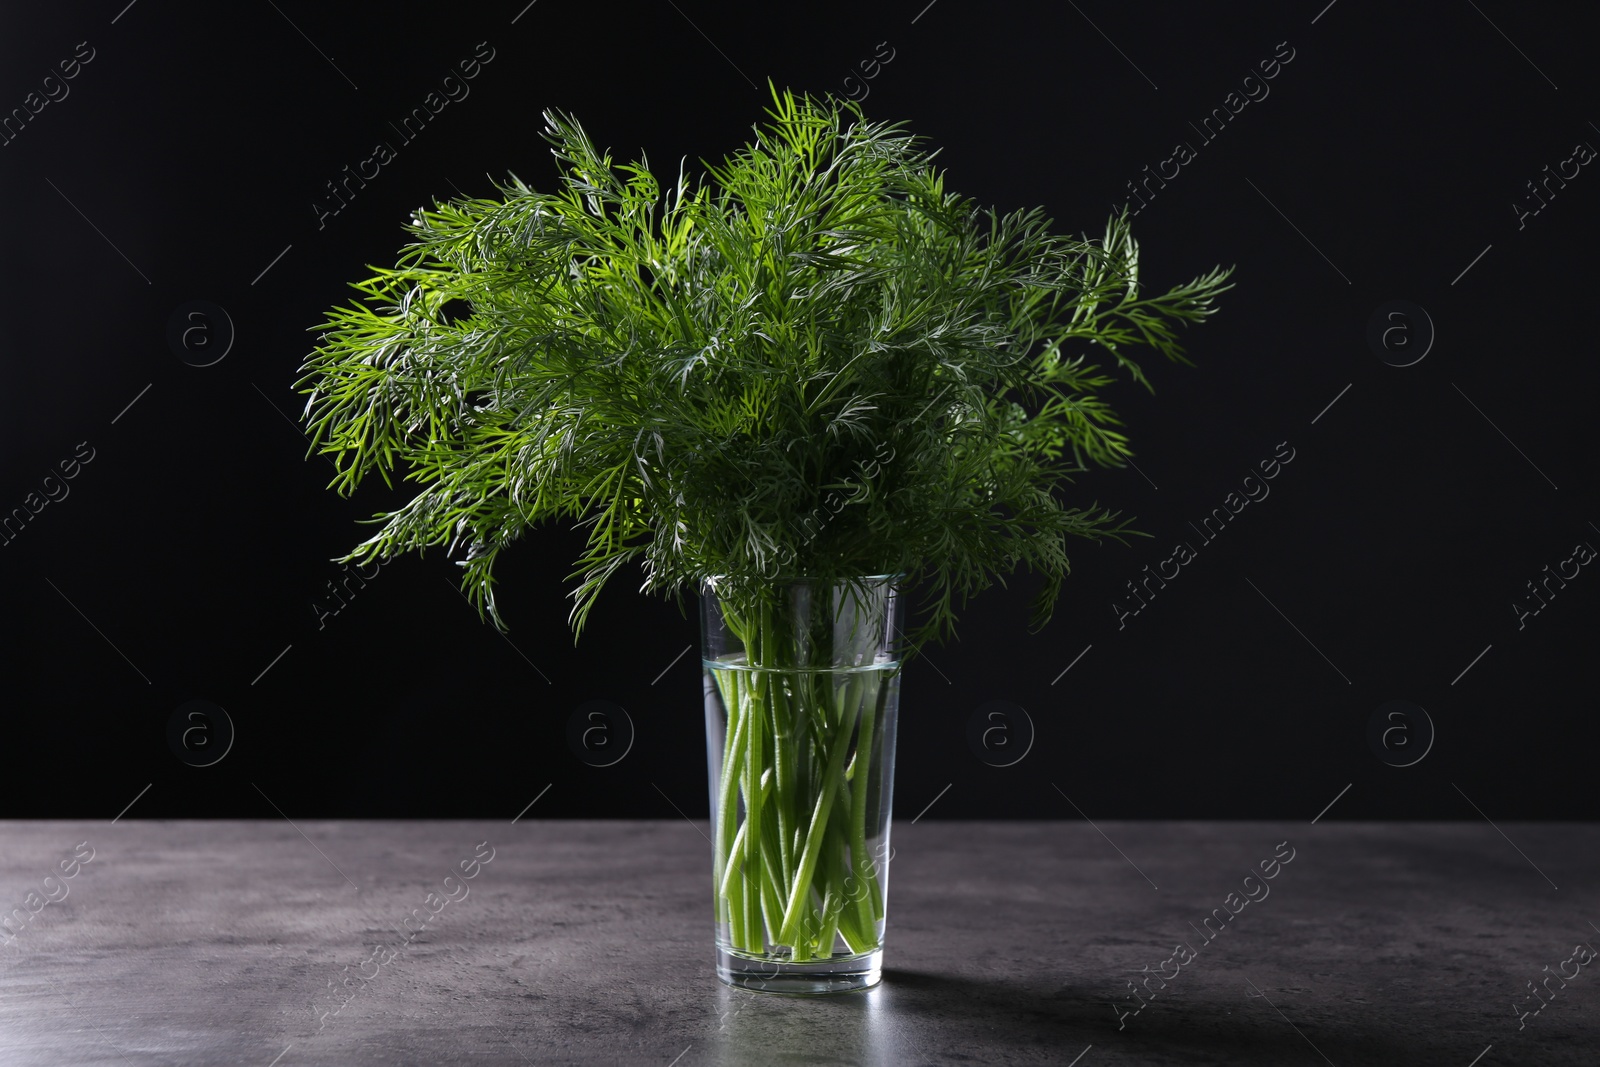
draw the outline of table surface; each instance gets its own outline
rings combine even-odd
[[[582,1064],[1003,1064],[1540,1065],[1600,1063],[1600,960],[1585,965],[1578,944],[1600,945],[1600,827],[1592,824],[1151,822],[926,822],[894,828],[884,983],[868,992],[807,999],[731,990],[713,977],[709,849],[703,821],[119,821],[1,822],[0,1063],[23,1065]],[[1276,853],[1292,856],[1269,882],[1245,878]],[[1215,908],[1232,918],[1208,941],[1201,928]]]

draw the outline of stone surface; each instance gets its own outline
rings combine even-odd
[[[807,1000],[731,991],[712,976],[709,844],[687,822],[124,822],[0,822],[0,901],[12,929],[0,951],[0,1062],[12,1067],[79,1065],[677,1064],[714,1064],[1443,1065],[1600,1064],[1600,960],[1581,968],[1521,1029],[1513,1005],[1585,940],[1600,947],[1600,828],[1590,824],[1113,823],[923,823],[895,827],[884,984],[870,992]],[[1293,859],[1208,943],[1196,929],[1285,840]],[[1162,967],[1180,941],[1196,953],[1136,1016],[1126,981]],[[82,841],[94,852],[69,881],[47,880]],[[492,852],[470,881],[444,883],[460,863]],[[439,909],[406,948],[402,920]],[[355,988],[346,1002],[329,987],[347,975]]]

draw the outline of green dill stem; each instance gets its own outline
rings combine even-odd
[[[744,895],[744,879],[734,879],[728,887],[726,894],[729,912],[729,936],[730,946],[736,950],[744,949],[748,940],[746,932],[746,913]]]
[[[761,953],[764,947],[761,929],[762,924],[759,888],[751,885],[748,876],[738,880],[743,900],[743,920],[744,942],[741,947],[746,951],[753,953]]]
[[[860,893],[845,892],[846,910],[853,910],[861,930],[875,933],[874,916],[867,896],[876,886],[859,875],[859,869],[855,864],[850,844],[858,837],[856,831],[859,821],[854,813],[863,806],[853,802],[851,790],[841,781],[833,819],[830,824],[830,833],[836,835],[840,846],[845,849],[848,861],[839,876],[844,883],[855,882],[860,889]],[[860,855],[865,850],[863,846],[853,854]],[[872,947],[876,947],[874,936]]]
[[[883,671],[873,670],[871,674],[871,682],[868,693],[862,703],[856,751],[857,772],[853,782],[850,826],[851,834],[850,845],[856,874],[862,885],[863,901],[872,898],[867,908],[873,915],[863,915],[864,922],[879,916],[877,900],[877,881],[868,859],[865,838],[865,824],[868,807],[866,793],[871,776],[871,757],[880,694],[886,696],[889,687],[882,685]]]
[[[782,884],[786,886],[793,875],[793,847],[790,830],[794,821],[794,750],[795,740],[785,682],[791,675],[783,668],[792,668],[794,649],[780,629],[781,611],[777,619],[765,607],[761,614],[761,631],[758,637],[762,652],[762,667],[768,671],[765,682],[765,701],[762,708],[772,738],[771,765],[775,779],[774,800],[775,825],[770,832],[776,834],[773,856]]]
[[[776,840],[779,846],[778,859],[783,882],[786,886],[793,876],[793,848],[790,827],[795,820],[793,815],[794,791],[794,739],[787,696],[781,678],[775,677],[768,688],[773,744],[773,764],[776,778],[775,791]]]
[[[730,933],[739,927],[742,920],[731,912],[733,899],[724,883],[725,871],[736,841],[737,789],[742,762],[743,739],[747,717],[740,710],[744,703],[743,671],[729,670],[714,674],[723,695],[723,705],[727,713],[726,741],[717,808],[716,846],[714,850],[716,883],[718,887],[718,919],[726,916],[730,924]]]
[[[783,915],[781,889],[773,880],[772,845],[770,838],[763,837],[761,845],[766,861],[763,865],[765,876],[760,879],[759,889],[765,923],[767,942],[775,947],[778,941],[776,932]],[[766,946],[757,946],[759,950]]]
[[[773,951],[785,944],[780,929],[784,913],[784,897],[785,887],[778,882],[777,877],[780,860],[776,854],[780,846],[770,832],[761,839],[765,857],[764,876],[761,883],[763,900],[767,907],[768,928],[768,939]],[[802,940],[796,940],[791,946],[791,961],[796,962],[806,962],[810,955],[807,944]],[[764,818],[769,832],[775,825],[775,815],[769,808]]]
[[[724,718],[723,750],[719,770],[718,787],[714,802],[713,850],[716,915],[717,922],[726,921],[727,915],[725,900],[721,892],[722,880],[728,851],[731,846],[732,823],[726,817],[726,793],[737,740],[737,716],[728,713]],[[737,699],[737,683],[730,672],[712,671],[713,676],[724,709],[731,707]]]
[[[726,868],[732,862],[743,826],[738,819],[738,804],[742,782],[748,778],[747,739],[751,718],[751,679],[746,671],[734,670],[730,673],[733,701],[725,706],[734,726],[729,739],[729,757],[725,760],[719,811],[721,856],[724,867],[723,885],[730,914],[730,942],[735,949],[749,950],[753,936],[753,926],[756,919],[754,901],[745,891],[748,879],[727,879]]]
[[[837,859],[836,889],[839,900],[839,911],[835,921],[843,931],[845,920],[849,919],[852,935],[858,940],[851,947],[851,952],[864,952],[876,947],[875,927],[868,921],[864,925],[849,888],[851,880],[851,855],[845,831],[836,823],[829,829],[834,842],[830,847]]]
[[[852,954],[863,954],[877,947],[876,929],[871,924],[862,929],[860,918],[855,907],[846,906],[841,908],[838,917],[838,930]]]
[[[749,822],[745,820],[739,824],[725,862],[725,868],[718,884],[720,893],[725,896],[729,887],[744,865],[752,845],[751,836],[748,832]],[[772,791],[770,771],[763,776],[763,782],[760,792],[763,799]],[[764,842],[758,833],[755,838],[758,845]],[[749,873],[745,872],[745,880],[749,882]]]
[[[825,830],[839,786],[850,730],[855,724],[849,710],[854,699],[858,699],[859,675],[852,674],[845,688],[845,697],[839,709],[839,722],[829,743],[830,747],[827,766],[811,818],[804,849],[789,896],[788,906],[783,923],[783,936],[786,940],[793,936],[802,910],[809,904],[809,895],[818,856],[826,838]]]
[[[840,916],[844,900],[835,878],[831,878],[826,881],[827,889],[824,897],[822,927],[816,941],[816,953],[819,957],[832,958]]]
[[[751,660],[754,671],[751,700],[745,711],[748,718],[746,769],[744,780],[745,794],[746,870],[755,884],[760,885],[764,875],[762,838],[765,827],[762,816],[763,803],[762,780],[767,764],[764,757],[763,728],[765,724],[766,693],[775,680],[766,667],[772,656],[770,610],[763,600],[757,632],[758,650],[753,657],[747,645],[747,658]]]
[[[723,873],[717,889],[722,897],[730,897],[732,885],[736,880],[742,869],[747,835],[747,823],[740,823],[725,861]]]

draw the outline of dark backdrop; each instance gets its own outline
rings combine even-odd
[[[1155,393],[1117,387],[1139,467],[1082,479],[1082,494],[1124,507],[1152,537],[1129,546],[1081,544],[1055,621],[1026,631],[1027,574],[971,602],[959,638],[908,669],[903,691],[896,810],[912,817],[1018,817],[1593,818],[1594,611],[1600,581],[1582,561],[1596,544],[1592,237],[1600,204],[1593,48],[1600,20],[1569,3],[1482,3],[976,4],[969,0],[761,5],[690,1],[341,4],[97,0],[78,4],[5,4],[0,32],[5,301],[0,506],[14,516],[0,546],[5,763],[0,808],[4,816],[516,816],[620,816],[703,817],[707,809],[696,615],[637,593],[637,568],[613,580],[576,648],[566,622],[574,533],[550,527],[503,557],[501,602],[514,631],[503,639],[464,602],[443,552],[397,560],[332,600],[337,557],[370,531],[357,522],[407,498],[377,481],[347,501],[327,489],[330,464],[307,453],[292,385],[320,316],[370,264],[392,264],[409,211],[435,197],[488,194],[509,171],[544,189],[554,178],[539,112],[567,108],[623,160],[644,151],[659,172],[736,148],[762,114],[767,84],[861,96],[870,117],[905,120],[940,147],[950,187],[1005,210],[1042,204],[1060,230],[1095,235],[1134,186],[1147,285],[1157,291],[1223,262],[1239,269],[1215,319],[1185,336],[1197,367],[1150,364]],[[625,757],[594,767],[567,743],[570,716],[598,699]],[[382,141],[396,151],[374,179],[328,193]],[[1258,498],[1207,541],[1200,521],[1249,487]],[[1195,555],[1164,583],[1128,590],[1183,542]],[[444,87],[455,95],[407,141],[400,120]],[[1001,728],[985,750],[968,743],[973,715]],[[1244,478],[1273,457],[1290,457],[1263,486]],[[199,732],[173,747],[173,714]],[[476,55],[473,79],[441,82]]]

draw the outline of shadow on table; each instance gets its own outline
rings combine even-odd
[[[1383,1022],[1355,1017],[1356,1005],[1321,1005],[1304,1013],[1298,1031],[1262,999],[1240,997],[1237,1001],[1193,997],[1158,1000],[1119,1029],[1117,1014],[1104,990],[1077,985],[1047,991],[1018,982],[886,969],[875,1012],[846,1008],[835,1013],[840,1026],[857,1019],[865,1027],[892,1020],[892,1031],[861,1042],[863,1048],[885,1053],[884,1063],[941,1063],[961,1052],[985,1062],[1067,1063],[1092,1044],[1095,1051],[1083,1064],[1124,1062],[1151,1065],[1212,1063],[1232,1065],[1334,1062],[1338,1064],[1373,1063],[1460,1067],[1483,1047],[1465,1034],[1440,1028],[1408,1031]]]
[[[1421,1008],[1409,1019],[1394,1010],[1375,1018],[1370,1006],[1344,1002],[1304,1002],[1288,1008],[1292,1024],[1262,997],[1191,995],[1156,999],[1122,1027],[1104,988],[1077,984],[1048,990],[1017,981],[885,969],[883,984],[868,992],[824,997],[777,997],[726,990],[722,1025],[697,1054],[705,1064],[922,1065],[951,1063],[1068,1064],[1092,1045],[1079,1067],[1203,1065],[1282,1067],[1287,1064],[1392,1064],[1410,1067],[1464,1067],[1492,1041],[1495,1056],[1562,1067],[1595,1067],[1592,1050],[1573,1048],[1568,1034],[1517,1035],[1512,1027],[1487,1037]]]

